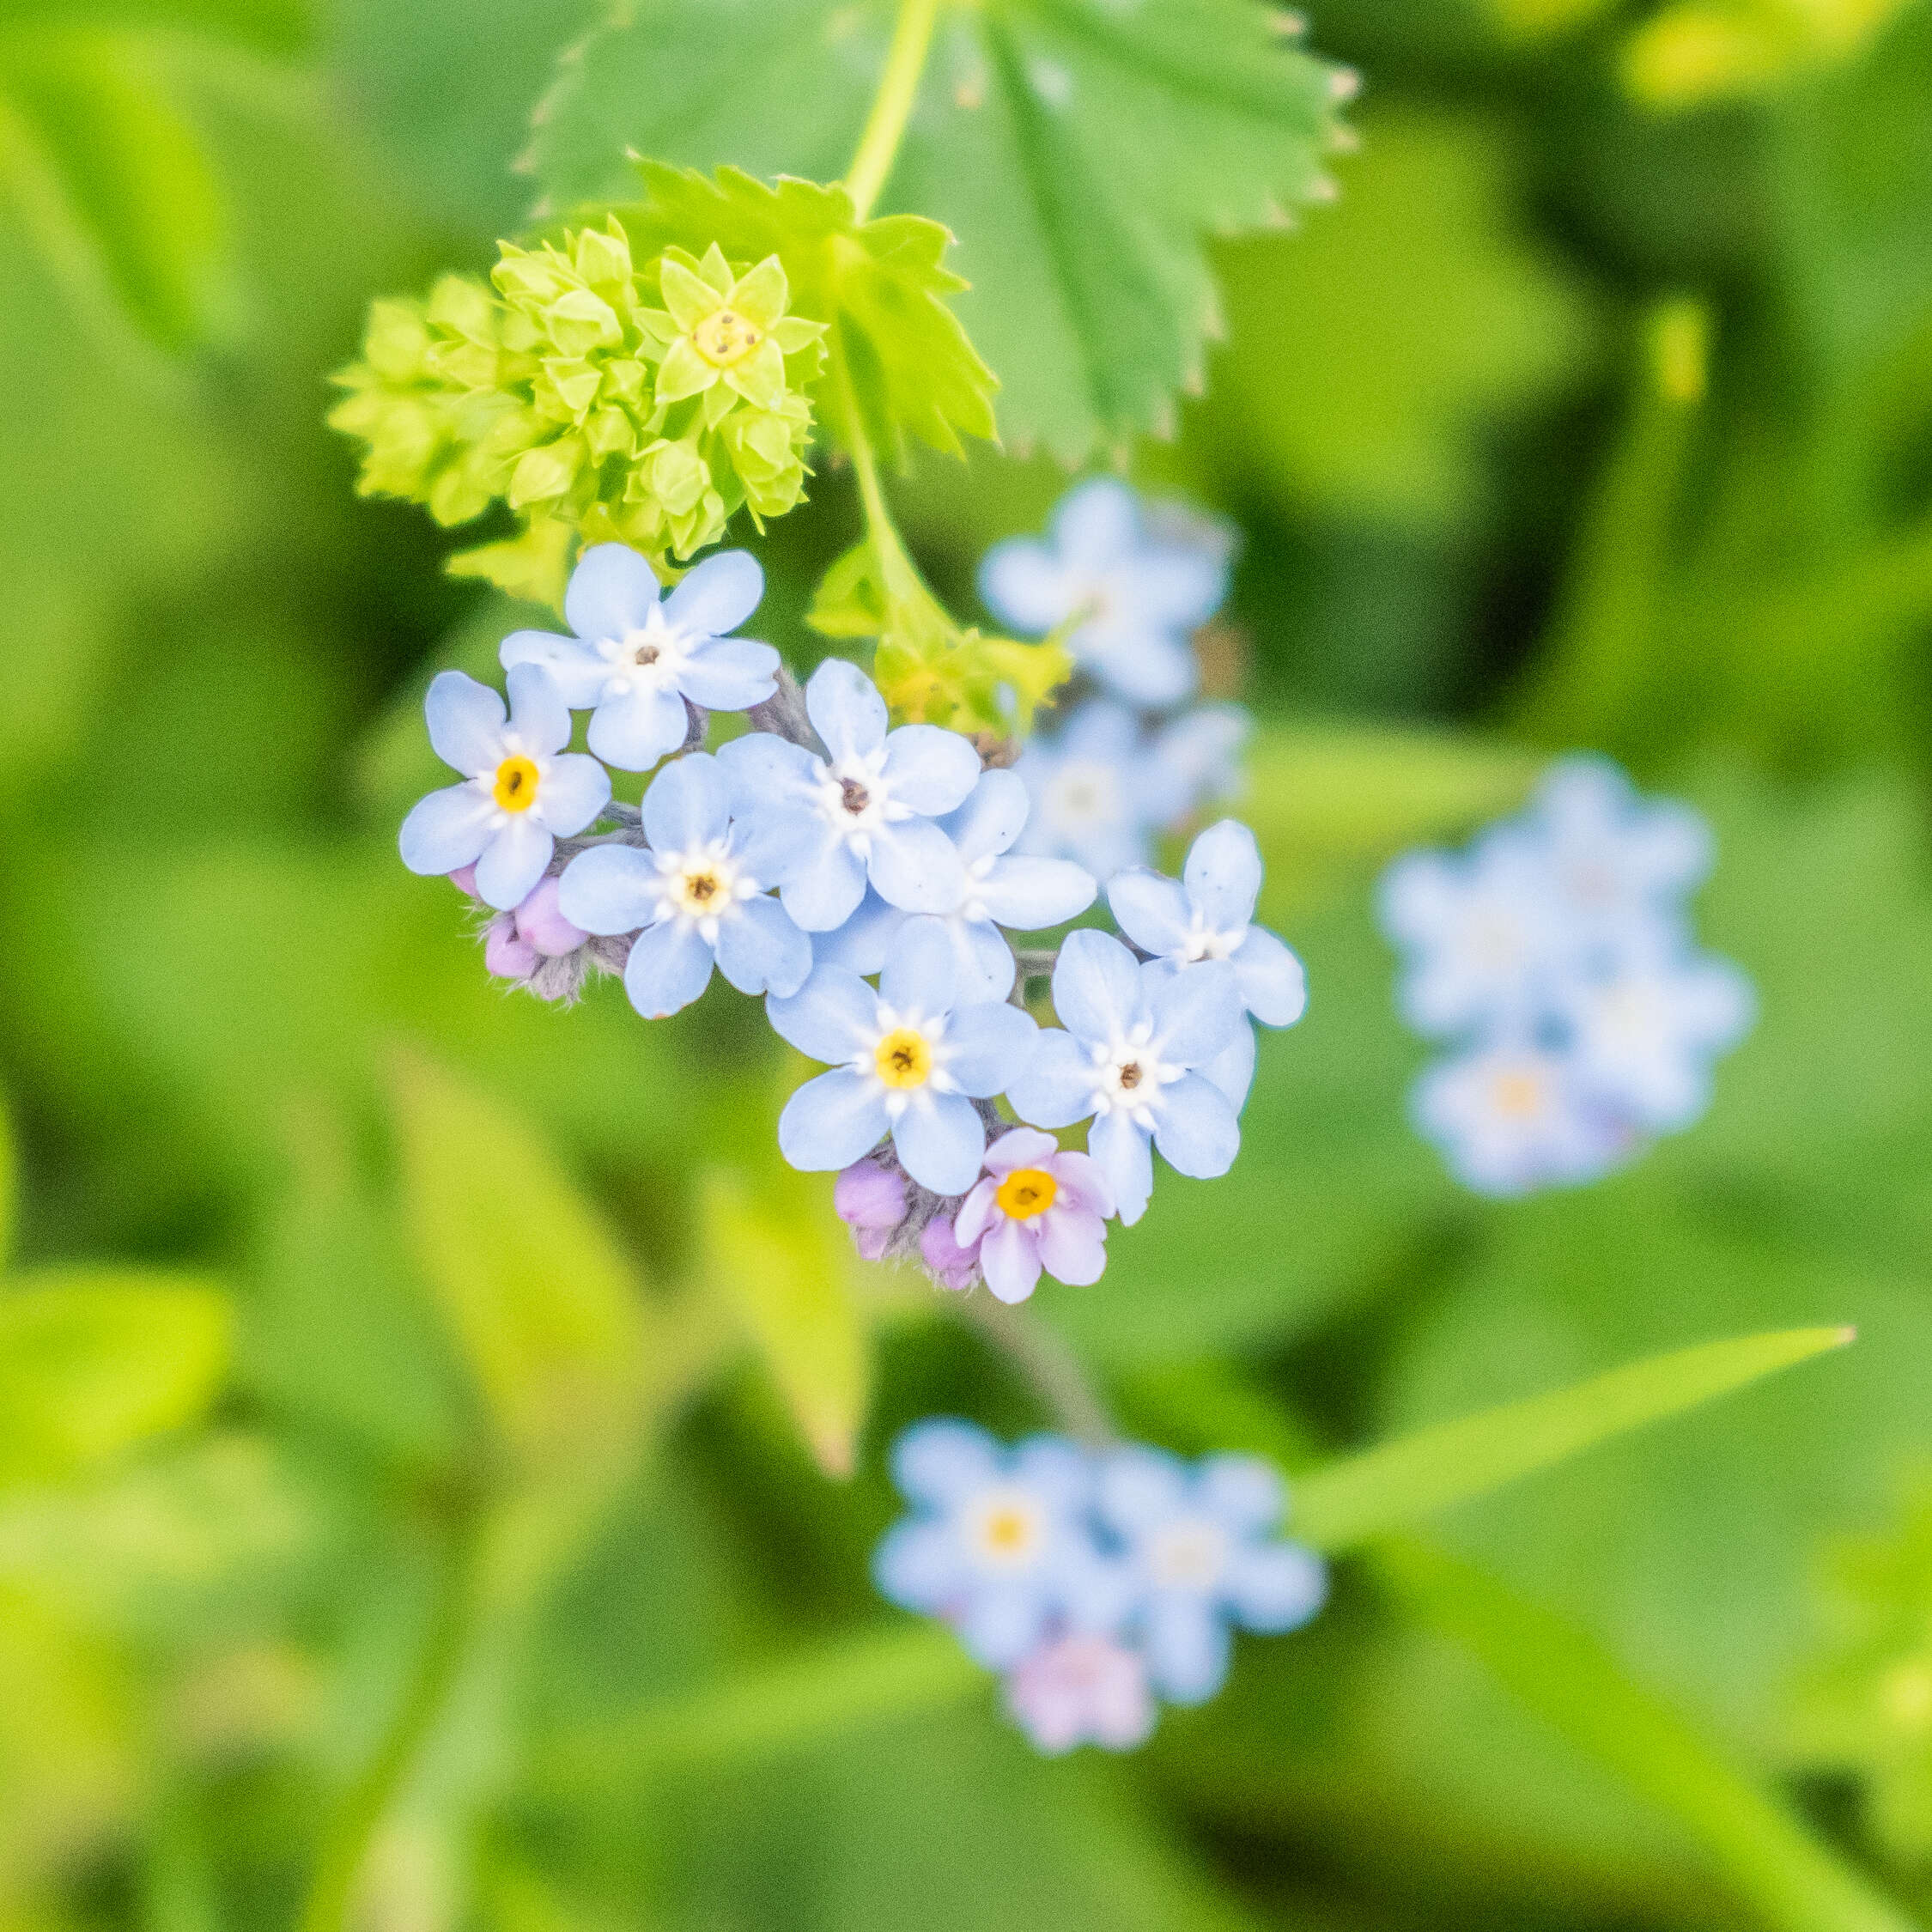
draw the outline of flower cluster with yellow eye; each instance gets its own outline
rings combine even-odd
[[[348,392],[329,420],[364,443],[361,491],[421,501],[444,525],[466,524],[501,501],[519,516],[520,536],[466,553],[452,568],[489,577],[511,592],[556,602],[573,544],[616,541],[660,557],[686,558],[717,540],[740,507],[759,519],[784,514],[802,497],[813,413],[805,391],[823,364],[824,325],[787,313],[791,290],[778,258],[734,266],[714,245],[700,258],[672,247],[639,269],[621,222],[526,249],[504,242],[489,282],[457,274],[442,277],[425,300],[380,301],[373,307],[361,359],[336,380]]]
[[[1255,1456],[1215,1454],[1193,1464],[1141,1443],[1091,1449],[1060,1437],[1036,1436],[1009,1449],[969,1422],[932,1418],[906,1430],[893,1448],[893,1473],[912,1511],[890,1530],[874,1554],[874,1580],[890,1601],[945,1622],[975,1660],[1003,1677],[1007,1711],[1041,1751],[1057,1755],[1085,1742],[1120,1750],[1142,1743],[1154,1728],[1158,1701],[1199,1705],[1220,1690],[1230,1665],[1232,1630],[1278,1634],[1307,1624],[1327,1598],[1327,1569],[1315,1552],[1278,1535],[1288,1495],[1275,1469]]]

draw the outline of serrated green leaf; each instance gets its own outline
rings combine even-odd
[[[815,1460],[829,1475],[850,1476],[870,1393],[871,1355],[864,1320],[851,1290],[849,1247],[821,1188],[775,1165],[761,1171],[756,1185],[735,1170],[714,1170],[704,1177],[701,1198],[708,1246],[707,1273],[711,1285],[738,1313],[755,1340]]]
[[[1067,463],[1170,422],[1176,392],[1200,379],[1204,339],[1218,325],[1218,300],[1202,236],[1279,223],[1285,208],[1322,191],[1321,161],[1334,136],[1332,72],[1286,44],[1281,15],[1248,0],[1148,0],[1129,9],[1093,0],[990,0],[946,12],[939,29],[884,204],[943,222],[958,240],[957,265],[972,286],[958,307],[974,340],[1002,378],[1001,427],[1011,442],[1046,444]],[[573,53],[540,116],[532,158],[553,204],[621,197],[627,150],[690,165],[833,179],[853,154],[884,61],[892,9],[881,0],[776,0],[750,14],[727,0],[639,0]]]
[[[137,1443],[195,1422],[206,1411],[228,1368],[231,1322],[228,1297],[204,1281],[131,1270],[62,1269],[18,1278],[0,1297],[0,1485],[59,1479],[104,1464]]]
[[[1854,1331],[1840,1327],[1792,1330],[1708,1344],[1651,1358],[1560,1391],[1500,1406],[1396,1440],[1309,1475],[1297,1487],[1294,1516],[1296,1533],[1322,1549],[1333,1549],[1372,1539],[1560,1462],[1595,1444],[1697,1407],[1762,1377],[1853,1340]]]

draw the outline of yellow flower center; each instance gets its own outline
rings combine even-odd
[[[1024,1550],[1032,1540],[1033,1525],[1025,1512],[1010,1507],[989,1513],[983,1528],[984,1540],[989,1549],[1005,1555],[1017,1554]]]
[[[1052,1206],[1057,1196],[1058,1182],[1052,1174],[1042,1169],[1029,1168],[1012,1170],[999,1182],[995,1197],[999,1208],[1011,1218],[1027,1220],[1041,1216]]]
[[[723,891],[722,883],[716,871],[709,867],[699,867],[685,871],[677,880],[676,892],[682,908],[690,914],[701,915],[714,909]]]
[[[531,758],[519,754],[503,759],[496,769],[494,787],[494,799],[501,810],[520,813],[534,804],[538,793],[539,773],[536,765]]]
[[[878,1077],[887,1087],[900,1090],[914,1089],[925,1084],[931,1073],[933,1060],[932,1047],[923,1034],[911,1027],[899,1027],[886,1034],[877,1044],[874,1058]]]
[[[763,340],[763,331],[750,320],[727,307],[720,309],[697,325],[691,336],[695,346],[707,361],[719,369],[731,367],[751,354]]]
[[[1496,1079],[1493,1090],[1494,1104],[1500,1114],[1513,1119],[1528,1119],[1540,1110],[1543,1099],[1543,1084],[1534,1073],[1516,1072],[1501,1074]]]
[[[1012,1571],[1025,1567],[1040,1555],[1046,1526],[1037,1503],[1027,1493],[1010,1485],[1003,1485],[980,1498],[971,1510],[968,1533],[982,1561],[997,1568]]]

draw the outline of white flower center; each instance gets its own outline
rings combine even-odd
[[[602,695],[606,698],[627,696],[635,691],[676,688],[691,655],[694,639],[666,621],[661,605],[652,608],[643,625],[620,636],[598,640],[596,648],[612,667]]]
[[[1195,913],[1180,957],[1188,963],[1229,960],[1248,935],[1246,927],[1219,931],[1207,927],[1200,914]]]
[[[1516,969],[1522,962],[1528,951],[1528,937],[1524,920],[1510,908],[1485,905],[1473,911],[1465,929],[1463,945],[1472,963],[1477,969],[1490,973],[1503,973]]]
[[[814,800],[819,811],[837,833],[861,855],[869,855],[872,835],[884,826],[912,816],[909,808],[892,801],[884,772],[886,753],[883,747],[872,753],[829,764],[821,762]]]
[[[1094,1078],[1093,1102],[1099,1115],[1126,1114],[1139,1126],[1152,1130],[1162,1089],[1182,1078],[1186,1069],[1161,1060],[1152,1042],[1151,1023],[1143,1022],[1128,1034],[1091,1049]]]
[[[697,930],[708,941],[715,942],[721,919],[735,912],[744,901],[756,895],[759,888],[732,852],[726,838],[679,851],[656,854],[659,877],[658,890],[666,914]]]
[[[1635,1057],[1655,1050],[1667,1040],[1672,1031],[1670,1003],[1660,987],[1643,980],[1626,980],[1603,988],[1590,1003],[1589,1024],[1599,1048],[1617,1055]]]
[[[1218,1524],[1203,1518],[1184,1518],[1163,1527],[1150,1538],[1146,1553],[1148,1571],[1157,1587],[1204,1592],[1216,1589],[1222,1577],[1230,1552],[1227,1534]]]
[[[1116,825],[1128,817],[1122,801],[1119,773],[1112,767],[1095,760],[1069,762],[1053,774],[1042,788],[1042,817],[1062,826],[1081,829]]]
[[[984,1492],[969,1504],[963,1524],[969,1549],[983,1566],[997,1570],[1020,1571],[1032,1565],[1042,1553],[1047,1540],[1047,1518],[1037,1498],[1018,1485],[1002,1485]]]

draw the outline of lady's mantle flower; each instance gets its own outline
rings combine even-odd
[[[1084,1285],[1098,1279],[1105,1267],[1105,1220],[1113,1212],[1112,1191],[1094,1161],[1084,1154],[1061,1151],[1051,1134],[1021,1127],[1003,1134],[986,1152],[986,1176],[973,1188],[958,1210],[952,1232],[962,1247],[977,1243],[979,1267],[993,1294],[1009,1303],[1030,1296],[1043,1268],[1065,1284]]]
[[[1151,1141],[1176,1171],[1197,1178],[1216,1178],[1230,1169],[1239,1148],[1239,1122],[1227,1098],[1198,1070],[1230,1046],[1242,1025],[1241,998],[1231,964],[1211,961],[1182,974],[1139,963],[1119,939],[1084,928],[1067,936],[1052,977],[1054,1008],[1065,1029],[1043,1030],[1024,1070],[1010,1084],[1009,1097],[1024,1121],[1053,1129],[1094,1115],[1088,1147],[1110,1186],[1123,1224],[1132,1225],[1145,1212],[1152,1187]]]
[[[747,551],[728,551],[706,558],[661,602],[659,582],[646,558],[622,544],[605,543],[586,551],[570,580],[564,606],[574,637],[530,630],[511,634],[500,648],[504,666],[538,662],[552,672],[573,708],[595,707],[587,734],[591,750],[611,765],[629,770],[647,770],[685,743],[689,726],[686,701],[709,709],[741,710],[773,696],[779,655],[769,644],[726,635],[750,616],[762,595],[762,570]]]
[[[765,410],[778,409],[786,393],[785,355],[808,349],[825,332],[823,325],[786,315],[790,295],[786,274],[776,255],[769,256],[736,280],[715,244],[696,262],[677,250],[667,251],[659,264],[660,291],[675,334],[665,349],[653,392],[660,405],[723,389]],[[731,407],[732,395],[725,394],[724,408]]]
[[[695,1001],[708,983],[714,965],[742,993],[796,993],[811,969],[811,945],[775,900],[762,896],[770,878],[756,840],[730,822],[729,788],[714,757],[696,752],[659,772],[644,794],[642,820],[650,850],[619,844],[595,845],[573,860],[562,877],[559,902],[567,918],[594,934],[617,934],[642,928],[630,951],[623,978],[633,1005],[647,1018],[664,1017]]]
[[[874,1554],[874,1577],[883,1595],[902,1607],[940,1617],[954,1629],[969,1652],[986,1667],[1000,1671],[1018,1664],[1055,1628],[1103,1631],[1118,1621],[1125,1603],[1121,1571],[1103,1557],[1086,1523],[1093,1482],[1090,1460],[1074,1443],[1038,1436],[1007,1451],[979,1428],[962,1421],[936,1419],[915,1425],[901,1436],[893,1451],[894,1480],[916,1511],[890,1529]]]
[[[721,747],[719,757],[733,785],[735,815],[787,850],[777,879],[786,909],[806,932],[828,932],[842,926],[860,906],[868,880],[888,903],[909,912],[939,912],[957,904],[961,890],[959,855],[934,818],[963,805],[980,776],[981,761],[970,740],[941,727],[914,724],[889,732],[886,705],[869,679],[845,659],[829,659],[805,688],[806,714],[829,752],[824,759],[770,732],[751,732]]]
[[[499,911],[519,907],[542,878],[552,857],[556,835],[574,835],[595,819],[611,799],[610,776],[593,757],[563,751],[570,735],[570,714],[556,682],[541,666],[525,665],[510,671],[508,722],[503,700],[495,691],[455,671],[441,671],[429,685],[425,708],[431,743],[440,758],[466,776],[465,782],[430,793],[412,809],[400,829],[399,848],[405,866],[421,875],[448,874],[473,864],[476,894]]]
[[[1153,1730],[1157,1716],[1145,1661],[1138,1650],[1103,1635],[1076,1633],[1050,1639],[1020,1662],[1005,1680],[1005,1700],[1008,1711],[1039,1751],[1055,1757],[1090,1742],[1111,1750],[1128,1750],[1144,1742]]]
[[[793,996],[769,999],[767,1015],[781,1038],[835,1069],[810,1080],[790,1097],[778,1123],[781,1150],[793,1166],[808,1171],[845,1169],[890,1133],[900,1163],[913,1179],[939,1194],[962,1194],[977,1178],[985,1151],[985,1129],[970,1098],[994,1096],[1006,1090],[1033,1046],[1037,1032],[1031,1018],[1004,1002],[958,1004],[957,976],[947,934],[939,920],[910,920],[885,962],[878,992],[849,969],[820,964]]]
[[[1285,1490],[1275,1471],[1258,1459],[1229,1455],[1210,1456],[1191,1468],[1170,1455],[1138,1445],[1115,1451],[1102,1464],[1097,1482],[1100,1522],[1121,1543],[1137,1590],[1136,1625],[1153,1686],[1170,1701],[1188,1705],[1204,1701],[1221,1687],[1229,1663],[1230,1624],[1265,1634],[1285,1631],[1305,1624],[1320,1608],[1326,1596],[1326,1568],[1312,1551],[1272,1537],[1285,1507]]]
[[[1131,702],[1155,708],[1174,704],[1191,691],[1198,674],[1188,637],[1218,610],[1226,593],[1230,547],[1224,530],[1194,517],[1148,518],[1130,488],[1104,477],[1080,484],[1060,501],[1048,539],[1013,538],[995,545],[981,562],[981,590],[985,603],[1005,624],[1036,635],[1070,623],[1064,642],[1077,662]]]

